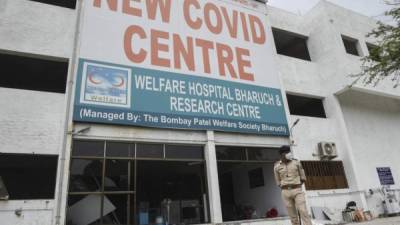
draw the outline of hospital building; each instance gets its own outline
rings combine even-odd
[[[316,219],[343,221],[342,210],[352,201],[375,217],[383,214],[400,213],[400,137],[400,91],[389,78],[376,85],[366,84],[353,76],[361,72],[362,60],[380,41],[365,35],[378,26],[375,19],[341,7],[325,0],[321,0],[305,14],[297,14],[273,7],[261,0],[0,0],[0,63],[2,70],[0,78],[0,220],[2,225],[80,225],[227,224],[290,225],[286,210],[281,198],[281,191],[274,181],[273,166],[280,157],[278,151],[281,145],[291,145],[294,156],[302,163],[307,177],[304,189],[310,214]]]

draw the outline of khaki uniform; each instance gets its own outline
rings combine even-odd
[[[300,162],[297,160],[292,160],[287,163],[284,163],[281,161],[276,162],[274,168],[274,173],[276,182],[278,186],[282,188],[282,198],[287,209],[290,218],[293,225],[299,225],[300,223],[297,212],[298,211],[300,215],[301,219],[304,223],[304,225],[312,225],[310,217],[307,210],[305,199],[305,195],[301,188],[301,184],[306,180],[305,174]]]

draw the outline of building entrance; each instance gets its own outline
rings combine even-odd
[[[194,224],[207,223],[209,219],[206,178],[203,146],[137,143],[126,143],[103,141],[74,140],[71,159],[67,216],[67,225],[77,225],[120,224],[133,225],[156,224]]]
[[[281,192],[275,183],[273,171],[274,164],[280,157],[277,148],[255,148],[224,146],[217,146],[216,151],[218,167],[219,185],[221,200],[221,204],[223,221],[238,221],[277,217],[278,216],[287,216],[286,210],[281,199]]]

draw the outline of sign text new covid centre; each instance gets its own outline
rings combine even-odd
[[[193,0],[162,0],[144,1],[112,0],[92,0],[84,2],[79,51],[74,117],[74,121],[168,128],[214,130],[287,136],[288,129],[277,71],[273,62],[272,41],[267,29],[266,16],[262,13],[222,0],[207,1]]]

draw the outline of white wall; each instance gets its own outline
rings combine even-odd
[[[394,178],[395,184],[392,188],[399,190],[400,174],[399,153],[400,139],[398,138],[400,135],[400,100],[383,97],[355,91],[348,91],[339,97],[353,150],[354,155],[357,161],[358,173],[360,177],[368,178],[360,180],[359,189],[366,192],[370,189],[374,189],[375,195],[367,195],[366,199],[369,209],[376,215],[383,213],[382,203],[383,195],[375,190],[381,187],[378,175],[376,169],[378,167],[390,167]]]
[[[52,154],[57,155],[61,149],[62,128],[65,117],[65,95],[63,94],[5,88],[0,88],[0,153]],[[76,10],[25,0],[0,0],[0,52],[22,55],[33,55],[54,60],[65,60],[70,58],[72,54],[75,28]],[[40,200],[18,201],[0,201],[0,212],[1,224],[9,225],[53,225],[54,210],[54,200]],[[15,209],[21,209],[23,214],[19,217],[15,215]]]
[[[276,184],[274,177],[273,171],[274,163],[264,163],[266,164],[252,165],[246,165],[242,164],[237,166],[232,170],[233,186],[234,192],[234,196],[236,204],[247,205],[253,206],[256,210],[258,217],[265,217],[266,212],[272,208],[276,208],[278,210],[279,216],[287,216],[287,212],[285,207],[282,201],[280,188]],[[264,180],[264,186],[250,189],[249,182],[248,172],[253,169],[260,168],[260,166],[263,170]]]
[[[351,142],[353,146],[353,153],[358,161],[358,165],[360,176],[365,176],[369,179],[363,179],[360,183],[360,189],[366,189],[381,187],[376,167],[391,167],[396,184],[393,188],[400,188],[400,166],[399,162],[400,134],[400,100],[393,99],[357,92],[350,91],[340,96],[340,100]]]
[[[62,124],[65,108],[64,100],[65,94],[52,93],[4,88],[0,88],[0,107],[1,111],[0,116],[0,153],[6,153],[45,154],[58,155],[61,148]],[[10,200],[8,201],[0,201],[0,217],[5,225],[51,225],[52,223],[54,200],[34,200],[22,201]],[[16,216],[14,211],[18,209],[22,210],[22,216]]]
[[[76,15],[76,10],[25,0],[0,0],[0,16],[1,20],[0,33],[0,51],[22,55],[38,55],[36,56],[56,59],[66,59],[70,58],[72,54]],[[58,154],[61,146],[62,128],[62,124],[64,117],[65,106],[64,101],[65,95],[61,94],[4,88],[0,88],[0,107],[1,111],[0,116],[0,152],[25,153],[48,154]]]
[[[54,225],[52,220],[54,204],[54,201],[50,200],[37,200],[33,201],[29,200],[23,201],[7,201],[9,202],[0,201],[0,217],[2,225]],[[18,216],[15,211],[19,211],[22,213]]]
[[[39,55],[63,58],[70,58],[72,54],[75,28],[76,10],[25,0],[0,0],[0,16],[1,20],[0,33],[0,51],[7,51],[35,54]]]
[[[0,16],[1,20],[0,33],[0,51],[10,53],[21,55],[37,55],[35,56],[55,59],[69,59],[72,55],[76,16],[76,10],[56,6],[32,1],[22,0],[0,0]],[[0,116],[0,152],[25,153],[48,154],[58,154],[61,147],[62,125],[64,118],[65,105],[64,103],[65,95],[61,94],[4,88],[0,88],[0,107],[1,111]]]
[[[64,101],[65,96],[64,94],[5,88],[0,88],[0,107],[1,111],[0,116],[0,152],[4,153],[49,154],[58,155],[61,148],[62,124],[64,117],[65,106]]]
[[[277,55],[276,59],[286,92],[288,93],[312,97],[323,98],[324,107],[326,112],[327,118],[318,118],[299,116],[291,116],[291,120],[293,121],[299,118],[300,121],[293,131],[293,137],[294,143],[293,150],[297,159],[304,160],[319,160],[319,156],[316,156],[318,143],[323,141],[336,142],[339,157],[335,160],[343,160],[350,187],[356,189],[355,175],[349,155],[349,147],[346,142],[346,137],[343,131],[341,112],[338,108],[337,102],[331,90],[333,85],[337,85],[336,79],[334,75],[337,71],[337,60],[344,55],[341,49],[343,44],[335,38],[336,32],[330,23],[327,17],[327,6],[325,2],[322,2],[303,17],[287,13],[279,12],[283,10],[272,8],[270,10],[271,22],[273,27],[291,31],[309,37],[307,42],[312,62],[280,55]],[[357,197],[350,194],[345,194],[338,203],[338,198],[333,191],[325,191],[324,193],[312,191],[308,191],[307,196],[309,201],[307,206],[334,206],[339,209],[343,207],[347,201],[352,200],[359,201]],[[344,73],[339,76],[345,77]],[[344,192],[349,192],[349,190],[344,190]]]
[[[322,0],[305,15],[301,16],[271,7],[269,9],[269,14],[272,26],[278,28],[300,34],[308,37],[307,43],[312,61],[311,62],[280,55],[277,55],[276,59],[286,92],[294,94],[323,98],[327,117],[326,119],[297,116],[291,116],[292,121],[300,117],[300,121],[292,133],[295,142],[294,151],[296,157],[302,160],[319,160],[312,154],[317,152],[317,143],[323,141],[331,141],[336,143],[339,155],[337,159],[343,161],[350,189],[345,190],[307,191],[309,206],[327,206],[333,209],[342,209],[348,201],[356,201],[362,208],[372,204],[367,203],[362,189],[367,185],[372,186],[371,182],[376,182],[377,178],[365,179],[364,175],[365,167],[373,160],[375,165],[380,163],[380,159],[376,159],[369,153],[360,158],[359,145],[367,145],[365,139],[368,138],[369,146],[380,146],[382,142],[389,143],[385,138],[371,138],[375,134],[359,135],[358,138],[351,137],[353,130],[347,130],[347,125],[353,127],[354,120],[347,117],[348,108],[342,108],[335,95],[354,81],[350,74],[360,73],[361,57],[351,55],[346,53],[342,42],[341,34],[358,39],[362,56],[369,54],[365,42],[375,43],[374,39],[365,37],[376,25],[376,21],[370,18],[335,5],[327,1]],[[368,113],[368,119],[378,121],[373,123],[378,126],[374,130],[383,130],[390,126],[394,133],[398,134],[396,123],[385,123],[380,120],[387,120],[391,121],[400,116],[395,114],[392,109],[394,103],[390,101],[389,106],[383,109],[384,113],[380,115],[376,113]],[[357,88],[364,89],[376,94],[400,96],[400,89],[393,89],[389,80],[380,83],[377,87],[365,85],[360,81],[355,85]],[[387,149],[387,154],[381,158],[399,156],[395,150]],[[366,108],[354,103],[354,110],[361,112]]]

